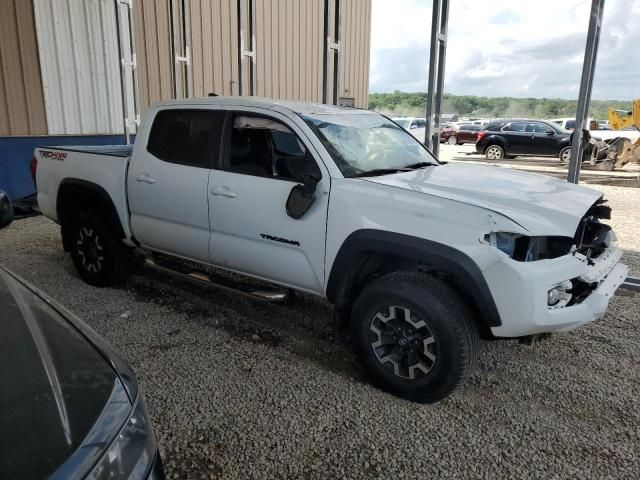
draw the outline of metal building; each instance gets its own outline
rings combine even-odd
[[[149,105],[160,100],[209,95],[254,95],[366,107],[368,94],[371,0],[0,0],[0,186],[14,198],[34,193],[27,166],[34,146],[73,143],[94,144],[124,142],[126,134],[135,134],[137,123]]]

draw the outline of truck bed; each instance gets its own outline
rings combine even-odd
[[[126,186],[128,165],[132,155],[133,145],[73,146],[49,146],[36,148],[35,157],[37,161],[37,171],[36,175],[38,194],[38,204],[43,214],[55,221],[59,221],[57,207],[58,195],[63,182],[75,184],[77,188],[92,188],[96,191],[103,192],[105,197],[111,200],[117,212],[127,238],[130,236],[126,194]]]

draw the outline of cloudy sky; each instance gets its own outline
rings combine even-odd
[[[589,17],[591,0],[450,0],[449,33],[446,63],[445,89],[447,93],[493,96],[577,98]],[[370,92],[426,91],[432,0],[373,0]],[[627,100],[640,97],[640,0],[606,0],[592,98]]]

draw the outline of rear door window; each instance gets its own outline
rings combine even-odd
[[[221,111],[205,110],[168,109],[158,112],[153,121],[147,145],[147,151],[158,159],[167,162],[205,168],[212,168],[218,157],[224,122],[225,113]]]

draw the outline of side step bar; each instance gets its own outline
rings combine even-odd
[[[259,289],[253,289],[249,286],[245,287],[239,285],[235,285],[230,281],[224,281],[227,279],[221,279],[214,281],[210,275],[205,272],[199,271],[194,271],[186,273],[170,267],[158,264],[152,256],[145,255],[145,264],[150,267],[160,272],[167,273],[198,284],[212,287],[246,296],[258,300],[272,302],[282,302],[288,298],[288,293],[281,291],[271,291]]]
[[[621,288],[634,291],[640,291],[640,277],[636,277],[628,276],[625,280],[620,286],[620,288]]]

